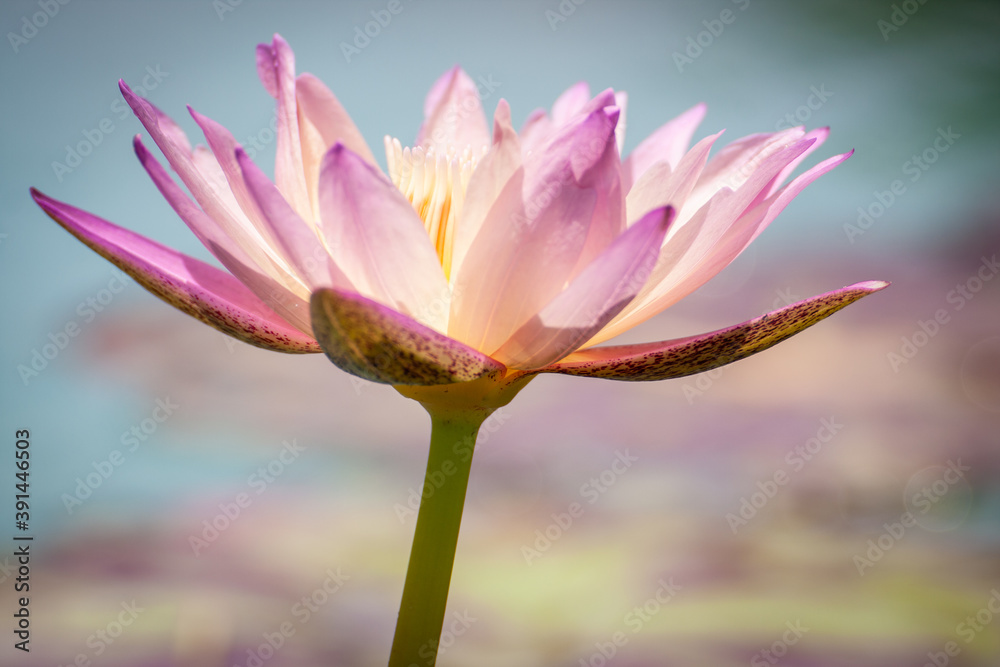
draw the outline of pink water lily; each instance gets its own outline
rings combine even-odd
[[[659,128],[622,160],[626,95],[608,89],[592,97],[587,84],[576,84],[556,99],[550,114],[538,110],[515,132],[508,103],[499,100],[490,129],[474,82],[457,66],[437,79],[426,99],[423,120],[412,149],[386,137],[386,171],[381,170],[366,142],[334,95],[310,74],[296,76],[291,48],[278,36],[257,48],[257,72],[277,106],[277,139],[274,181],[264,174],[222,125],[191,110],[208,144],[193,148],[175,122],[120,82],[122,94],[187,190],[182,188],[136,136],[134,150],[161,193],[226,270],[211,266],[32,189],[34,199],[58,223],[162,299],[233,337],[264,348],[289,353],[323,352],[346,372],[387,384],[421,403],[432,419],[427,478],[434,491],[422,497],[388,666],[432,665],[441,633],[476,436],[484,420],[541,372],[628,380],[657,380],[702,372],[764,350],[887,284],[863,282],[802,301],[750,321],[699,336],[639,345],[599,345],[681,300],[729,264],[805,186],[850,156],[834,155],[789,181],[798,164],[823,143],[829,131],[798,128],[744,137],[708,157],[721,132],[688,146],[706,110],[700,104]]]
[[[474,82],[458,66],[442,75],[429,90],[414,148],[386,137],[387,170],[382,171],[367,143],[333,93],[311,74],[296,75],[292,50],[280,36],[257,48],[257,68],[264,86],[277,103],[277,148],[273,182],[261,171],[223,126],[191,109],[208,145],[193,147],[174,121],[120,82],[122,94],[191,195],[186,194],[137,136],[133,148],[158,189],[225,270],[206,264],[32,189],[36,202],[62,226],[170,304],[236,338],[267,349],[291,353],[325,352],[341,369],[370,380],[398,385],[439,385],[493,377],[526,377],[551,372],[625,380],[657,380],[705,371],[763,350],[887,284],[866,281],[812,298],[736,326],[700,336],[641,345],[594,347],[666,309],[710,279],[739,255],[805,186],[849,157],[850,153],[830,157],[789,181],[795,167],[824,142],[829,130],[792,129],[743,137],[708,157],[721,132],[689,145],[706,107],[697,105],[655,131],[622,159],[626,94],[608,89],[593,96],[585,83],[574,85],[556,100],[550,114],[538,110],[515,132],[506,100],[498,101],[490,131]]]

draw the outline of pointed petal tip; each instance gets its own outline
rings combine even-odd
[[[141,162],[145,161],[149,154],[148,150],[143,143],[141,134],[138,133],[134,135],[132,142],[134,151]]]
[[[671,205],[665,205],[650,210],[633,224],[640,224],[645,219],[659,216],[659,227],[665,230],[670,227],[676,217],[676,209]]]
[[[872,280],[857,283],[844,288],[845,290],[850,289],[855,289],[867,291],[872,293],[883,290],[891,285],[890,281]]]

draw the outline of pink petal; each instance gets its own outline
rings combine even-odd
[[[299,274],[305,278],[309,291],[313,292],[320,287],[336,287],[343,290],[353,291],[354,287],[334,263],[313,228],[306,224],[291,207],[275,186],[247,155],[242,148],[236,148],[235,157],[250,194],[262,211],[264,219],[275,242],[290,259]]]
[[[738,224],[732,225],[721,234],[704,255],[704,259],[695,268],[685,275],[678,271],[678,279],[672,283],[668,276],[661,284],[655,301],[645,306],[647,314],[637,321],[631,313],[619,326],[631,326],[668,307],[704,284],[739,256],[749,245],[806,186],[850,157],[852,152],[829,158],[801,175],[784,188],[741,216]],[[665,285],[670,285],[670,289],[664,289]]]
[[[591,99],[590,89],[588,83],[580,81],[569,88],[557,98],[552,107],[552,120],[556,127],[563,126],[576,116]]]
[[[664,244],[656,269],[643,291],[613,322],[590,341],[592,345],[605,341],[657,314],[693,291],[728,265],[735,256],[726,250],[738,244],[741,251],[760,222],[760,216],[748,216],[748,209],[784,166],[807,149],[815,139],[803,139],[767,157],[737,191],[722,189],[690,219],[680,221],[673,227]],[[742,244],[731,240],[743,236]]]
[[[301,149],[296,99],[296,87],[294,54],[285,40],[275,33],[271,45],[259,44],[256,50],[258,74],[267,91],[277,102],[277,119],[275,171],[275,184],[299,215],[309,219],[314,216],[305,180]]]
[[[488,374],[502,372],[503,366],[484,354],[415,321],[397,311],[353,293],[323,288],[313,294],[311,308],[313,325],[320,343],[329,358],[344,371],[375,382],[400,385],[435,385],[471,381]]]
[[[236,278],[199,260],[189,257],[86,212],[50,198],[33,188],[31,193],[36,202],[49,216],[86,245],[136,279],[142,286],[174,307],[235,338],[262,348],[289,353],[320,352],[317,342],[290,325],[271,310]]]
[[[307,302],[269,275],[258,270],[257,265],[225,232],[218,223],[202,211],[177,185],[162,166],[147,150],[137,134],[134,141],[134,148],[140,161],[161,193],[196,236],[231,273],[266,303],[270,308],[307,335],[312,334],[307,314]]]
[[[665,207],[650,212],[618,238],[599,256],[562,292],[522,327],[498,350],[491,356],[511,368],[528,370],[540,368],[566,356],[587,341],[625,307],[636,295],[645,283],[657,258],[665,233],[674,216],[673,208]]]
[[[316,128],[324,144],[323,154],[338,141],[370,164],[376,165],[375,157],[360,132],[347,112],[336,97],[321,81],[311,74],[305,73],[298,77],[295,90],[300,112],[304,118]]]
[[[653,209],[666,205],[672,205],[682,210],[686,200],[701,174],[707,161],[709,152],[722,132],[703,139],[684,155],[673,171],[668,161],[660,161],[648,168],[629,191],[625,201],[629,225]]]
[[[628,96],[626,92],[622,91],[615,91],[615,105],[620,110],[619,119],[615,129],[616,146],[621,157],[624,148],[625,136],[627,121],[627,108]],[[628,192],[628,187],[623,191]]]
[[[320,183],[321,231],[334,262],[350,280],[360,294],[408,315],[442,332],[446,329],[451,293],[438,257],[422,221],[400,191],[375,168],[338,142],[325,156],[322,163]]]
[[[821,127],[813,130],[805,134],[802,138],[803,140],[814,139],[814,143],[797,158],[793,160],[783,169],[778,174],[775,178],[773,183],[765,194],[768,197],[778,190],[783,183],[806,158],[824,144],[830,133],[829,127]]]
[[[706,113],[707,108],[703,103],[695,106],[660,127],[640,143],[623,162],[623,184],[627,193],[647,169],[657,162],[666,161],[673,169],[687,151],[694,133]]]
[[[124,82],[119,81],[120,90],[137,117],[150,134],[184,184],[201,207],[242,250],[263,270],[267,271],[272,277],[277,278],[286,271],[276,267],[274,259],[267,254],[257,233],[252,228],[243,211],[231,209],[231,202],[219,192],[217,185],[210,182],[194,163],[187,140],[174,123],[161,114],[145,100],[136,96]]]
[[[224,127],[211,119],[200,114],[189,107],[189,112],[203,132],[214,156],[239,209],[246,217],[266,245],[272,248],[279,247],[278,241],[282,233],[273,228],[260,210],[254,198],[249,191],[239,164],[236,158],[236,151],[241,149],[232,134]],[[288,259],[287,254],[282,259]]]
[[[467,145],[477,152],[491,143],[487,121],[480,102],[478,90],[472,79],[457,65],[440,77],[432,87],[425,101],[425,120],[419,131],[416,144],[425,147],[433,146],[439,154],[446,154],[449,147],[454,147],[460,154]]]
[[[682,377],[710,370],[739,360],[766,349],[809,327],[859,299],[887,287],[889,283],[878,281],[867,281],[816,296],[737,325],[702,335],[654,343],[594,348],[580,351],[541,371],[627,381],[648,381]]]
[[[555,125],[549,117],[544,109],[537,109],[528,116],[519,133],[519,137],[525,154],[532,152],[540,145],[546,141],[555,129]]]
[[[613,133],[617,111],[601,109],[573,124],[560,129],[552,140],[512,176],[497,198],[469,250],[458,275],[453,275],[455,297],[448,334],[480,350],[495,350],[560,292],[575,273],[589,239],[599,237],[610,242],[624,226],[623,210],[614,210],[613,203],[620,190],[609,185],[617,176],[618,165]]]
[[[800,128],[792,128],[778,132],[750,135],[737,140],[727,145],[710,159],[691,195],[692,207],[698,209],[722,188],[736,190],[756,171],[758,166],[771,155],[804,138],[805,132]]]
[[[493,204],[511,177],[522,166],[519,137],[511,125],[509,104],[504,100],[499,101],[494,118],[493,145],[488,153],[480,160],[467,185],[461,216],[455,234],[452,250],[451,276],[458,275],[462,263],[473,241],[478,234]]]
[[[760,206],[766,209],[766,213],[754,231],[748,243],[753,241],[802,190],[822,175],[830,171],[853,155],[854,149],[846,153],[834,156],[819,163],[799,176],[786,186],[771,196]]]

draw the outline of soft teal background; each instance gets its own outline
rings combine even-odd
[[[993,2],[584,2],[558,22],[559,2],[444,2],[401,0],[402,11],[348,63],[341,49],[387,2],[48,2],[60,10],[15,51],[8,35],[41,10],[38,1],[0,4],[2,117],[0,260],[2,303],[0,517],[12,521],[11,447],[15,428],[32,430],[33,634],[31,658],[0,648],[2,665],[69,664],[79,652],[103,665],[236,665],[288,616],[293,603],[323,584],[327,569],[342,567],[352,578],[268,665],[381,664],[388,649],[412,526],[393,509],[420,483],[428,424],[419,410],[388,389],[352,380],[318,356],[290,357],[251,350],[171,310],[131,283],[96,312],[87,309],[116,276],[110,266],[49,221],[27,197],[30,186],[199,257],[208,256],[157,193],[132,154],[131,137],[143,128],[124,110],[115,81],[156,83],[146,95],[196,136],[186,103],[226,125],[240,141],[265,134],[274,107],[256,78],[252,48],[278,31],[293,45],[299,71],[313,71],[335,91],[377,153],[384,134],[413,140],[429,84],[452,64],[499,84],[484,106],[508,99],[517,123],[576,81],[629,91],[627,150],[662,123],[701,100],[710,110],[697,138],[724,127],[730,139],[775,128],[789,114],[834,129],[821,157],[855,148],[855,157],[807,189],[735,266],[691,298],[633,334],[636,341],[690,334],[749,318],[792,299],[866,279],[891,279],[895,285],[780,348],[713,375],[647,386],[542,377],[521,394],[477,461],[452,595],[453,609],[478,618],[441,658],[440,665],[578,665],[623,627],[623,618],[671,576],[685,588],[617,655],[615,665],[745,665],[798,619],[811,629],[780,663],[788,665],[922,665],[1000,585],[1000,281],[989,282],[959,311],[945,296],[999,249],[997,184],[1000,12]],[[957,457],[975,467],[926,521],[861,578],[851,560],[905,510],[912,491]],[[724,518],[832,415],[846,424],[843,433],[751,525],[734,536]],[[640,459],[542,559],[527,566],[522,549],[627,447]],[[306,448],[204,554],[194,556],[188,539],[241,491],[293,439]],[[61,500],[167,397],[181,406],[72,514]],[[894,373],[886,358],[942,307],[949,320],[914,359]],[[994,666],[1000,657],[999,617],[977,634],[952,664]],[[86,641],[133,598],[147,609],[100,657]],[[71,321],[82,329],[39,375],[23,382],[18,369]],[[844,230],[898,178],[907,189],[863,235],[850,239]],[[948,127],[961,136],[914,182],[906,165]],[[110,130],[80,165],[60,177],[52,167],[101,123]],[[674,57],[700,35],[707,47],[681,68]],[[916,11],[894,32],[879,29],[900,5]],[[11,578],[0,570],[3,615],[13,608]],[[831,93],[817,109],[803,107],[814,88]],[[705,31],[726,11],[734,18],[716,37]],[[256,159],[270,172],[273,142]]]

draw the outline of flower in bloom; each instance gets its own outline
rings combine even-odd
[[[370,147],[333,93],[311,74],[295,75],[293,52],[279,36],[257,48],[257,72],[277,105],[276,160],[272,182],[221,124],[190,110],[208,145],[193,146],[172,119],[120,82],[122,94],[190,195],[136,136],[134,150],[162,195],[226,270],[204,263],[33,190],[35,201],[63,227],[170,304],[236,338],[267,349],[291,353],[323,352],[341,368],[366,379],[398,385],[434,385],[553,372],[625,380],[656,380],[705,371],[769,347],[887,284],[879,281],[860,283],[806,300],[730,328],[678,340],[622,346],[599,345],[664,310],[710,279],[739,255],[805,186],[849,157],[837,154],[792,179],[794,169],[827,138],[828,130],[792,129],[743,137],[708,157],[721,132],[689,145],[706,107],[697,105],[659,128],[623,158],[626,94],[608,89],[593,96],[584,82],[559,96],[549,113],[538,110],[515,132],[508,103],[500,99],[490,128],[474,82],[458,66],[437,79],[426,98],[423,121],[412,148],[386,137],[386,171],[380,168]]]

